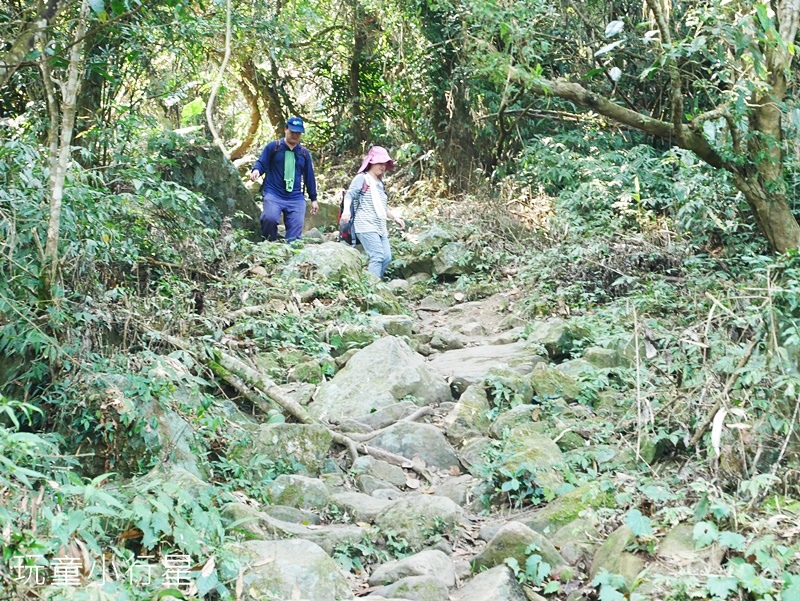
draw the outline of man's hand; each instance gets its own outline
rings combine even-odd
[[[352,216],[350,212],[351,211],[343,211],[341,215],[340,220],[342,222],[348,222],[350,221]]]
[[[404,220],[400,217],[396,217],[395,216],[394,221],[401,229],[405,229],[405,224]]]
[[[311,206],[311,212],[310,210],[311,215],[315,215],[318,213],[319,209],[319,205],[317,201],[315,200],[316,201],[312,201]]]
[[[250,174],[250,180],[256,182],[261,175],[259,171],[255,169],[253,169]]]

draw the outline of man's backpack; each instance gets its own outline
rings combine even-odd
[[[338,241],[355,246],[357,242],[355,233],[353,227],[355,216],[365,193],[370,190],[366,178],[365,179],[361,189],[356,198],[352,199],[351,204],[351,219],[343,224],[341,218],[344,211],[344,202],[347,191],[343,190],[339,210],[337,217],[337,222],[339,226],[339,232]]]

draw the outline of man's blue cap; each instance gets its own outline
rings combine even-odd
[[[298,133],[304,133],[304,125],[302,119],[296,116],[293,116],[286,120],[286,126],[290,131]]]

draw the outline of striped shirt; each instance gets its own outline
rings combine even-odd
[[[382,204],[385,214],[388,209],[388,201],[383,182],[379,179],[372,177],[372,182],[368,191],[361,195],[361,191],[364,187],[366,176],[362,172],[353,179],[347,193],[351,201],[351,211],[355,211],[354,228],[356,234],[374,232],[388,237],[387,220],[378,216],[374,206],[375,198]],[[359,202],[357,209],[354,205],[355,202]]]

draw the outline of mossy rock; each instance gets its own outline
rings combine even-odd
[[[561,495],[543,507],[520,521],[532,529],[544,534],[551,533],[579,517],[581,512],[586,509],[610,508],[616,506],[613,495],[609,492],[603,492],[597,484],[587,484]]]
[[[466,389],[453,408],[444,419],[445,432],[449,440],[454,444],[459,444],[467,439],[485,435],[490,425],[488,417],[490,407],[484,387],[473,385]]]
[[[609,536],[603,544],[596,552],[590,569],[590,578],[594,579],[603,569],[612,574],[619,574],[625,579],[626,585],[630,588],[644,568],[644,563],[640,558],[625,550],[637,539],[628,526],[621,526]]]
[[[533,397],[533,389],[530,377],[521,374],[506,368],[496,367],[488,371],[484,379],[487,389],[487,395],[495,407],[505,406],[507,408],[530,403]]]
[[[405,539],[412,550],[419,550],[442,537],[452,537],[459,526],[462,518],[462,510],[458,505],[448,498],[434,495],[420,495],[401,498],[379,513],[375,520],[375,525],[384,533],[392,532],[399,538]]]
[[[516,427],[524,425],[531,431],[546,435],[551,430],[551,425],[544,421],[533,421],[533,415],[542,409],[540,405],[519,405],[499,414],[491,425],[488,433],[493,437],[499,439]]]
[[[530,382],[537,396],[542,397],[561,397],[566,400],[570,401],[574,401],[578,399],[580,392],[580,388],[578,383],[574,378],[562,373],[555,368],[542,362],[534,365],[530,378]]]
[[[268,485],[266,492],[273,503],[303,509],[325,508],[330,498],[330,492],[322,481],[304,476],[283,474],[277,477],[273,482]]]
[[[537,553],[552,567],[556,567],[566,563],[550,541],[541,534],[519,522],[512,521],[502,527],[491,539],[486,546],[475,558],[473,564],[473,570],[478,571],[482,568],[490,568],[504,564],[507,558],[515,558],[520,566],[524,566],[529,553],[527,552],[531,545],[535,545]]]

